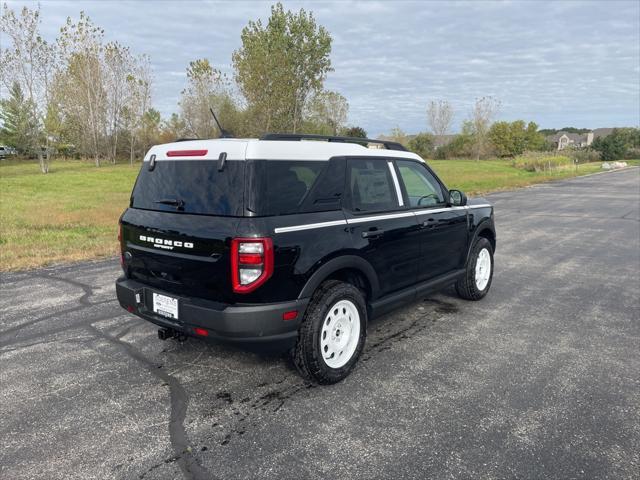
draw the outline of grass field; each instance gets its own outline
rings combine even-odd
[[[117,220],[128,203],[130,193],[139,168],[139,164],[132,167],[127,164],[109,165],[97,168],[91,162],[73,161],[55,161],[48,175],[40,174],[36,162],[1,161],[0,169],[0,270],[20,270],[56,263],[111,256],[117,254]],[[576,175],[575,167],[544,173],[528,172],[515,168],[507,160],[487,160],[478,162],[469,160],[428,161],[450,188],[458,188],[473,196],[492,191],[517,188],[532,184]],[[577,174],[593,173],[600,170],[600,163],[579,165]]]

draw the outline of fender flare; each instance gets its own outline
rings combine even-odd
[[[491,231],[495,240],[496,236],[495,228],[491,218],[485,218],[475,227],[468,246],[467,251],[465,262],[466,267],[471,251],[473,245],[478,237],[480,232],[487,229]]]
[[[311,297],[320,284],[329,276],[337,271],[347,268],[351,268],[360,271],[367,279],[371,287],[372,298],[376,298],[379,291],[379,281],[376,273],[371,264],[361,257],[356,255],[344,255],[330,260],[315,271],[307,281],[298,297],[299,299]]]

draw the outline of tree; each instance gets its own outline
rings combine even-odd
[[[151,107],[151,89],[152,81],[149,58],[143,55],[139,57],[131,73],[127,76],[128,96],[128,103],[124,106],[122,114],[124,128],[128,131],[129,139],[129,152],[130,164],[133,165],[137,143],[143,135],[143,120],[144,116]]]
[[[521,119],[510,123],[503,121],[494,123],[489,130],[488,136],[490,141],[496,152],[500,156],[515,156],[524,153],[524,151],[539,150],[543,149],[545,145],[545,139],[538,131],[538,126],[533,121],[526,124]]]
[[[343,135],[348,137],[361,138],[367,138],[367,133],[363,128],[356,126],[351,127],[347,128],[343,131]]]
[[[395,142],[399,143],[403,145],[406,145],[408,141],[406,133],[401,129],[398,127],[394,127],[390,133],[389,138],[389,140]]]
[[[5,144],[15,148],[21,152],[28,152],[33,144],[32,136],[35,130],[33,123],[32,108],[28,101],[25,98],[19,83],[15,81],[9,91],[9,99],[0,100],[0,118],[2,121],[2,127],[0,130],[0,141]]]
[[[188,85],[182,93],[180,104],[181,114],[186,126],[187,133],[198,138],[213,138],[219,136],[218,128],[211,113],[210,108],[215,112],[219,112],[223,102],[230,97],[225,90],[224,80],[219,70],[215,69],[207,59],[199,59],[189,63],[187,70]]]
[[[640,132],[638,129],[615,129],[608,136],[596,138],[591,146],[592,148],[600,153],[601,160],[608,161],[623,159],[630,145],[628,142],[631,138],[627,138],[628,133],[624,130],[636,130]],[[633,134],[628,136],[632,137]],[[637,132],[636,135],[640,135]]]
[[[485,154],[488,146],[488,134],[490,126],[500,107],[500,101],[490,96],[477,99],[471,112],[469,120],[464,123],[463,128],[463,132],[472,138],[473,154],[476,160],[479,160],[481,156]]]
[[[242,47],[234,52],[232,57],[236,81],[245,99],[252,118],[251,128],[256,135],[265,131],[284,132],[297,132],[303,120],[304,109],[310,96],[322,89],[324,80],[331,69],[331,62],[329,57],[331,50],[331,36],[324,27],[317,25],[314,16],[302,9],[297,13],[285,12],[281,2],[271,7],[271,15],[266,26],[260,20],[252,21],[242,30],[241,37]]]
[[[330,134],[336,136],[346,123],[349,106],[346,98],[339,93],[331,91],[322,91],[315,94],[311,100],[308,108],[311,122],[328,127]]]
[[[453,120],[454,113],[452,105],[447,100],[431,100],[427,107],[427,122],[433,133],[436,137],[436,146],[443,146],[443,138],[450,130]]]
[[[50,150],[48,146],[48,135],[45,129],[44,120],[52,94],[51,89],[57,66],[55,59],[55,46],[48,44],[42,37],[39,31],[40,19],[40,11],[39,6],[35,11],[24,6],[18,16],[5,3],[0,21],[1,30],[11,41],[11,48],[0,49],[0,78],[5,85],[10,90],[17,81],[22,91],[29,109],[29,117],[28,125],[32,131],[28,136],[29,144],[26,148],[32,153],[37,154],[41,171],[46,174],[49,170],[49,162]],[[45,157],[41,148],[44,143],[47,148]]]
[[[104,67],[102,59],[104,53],[103,36],[105,31],[94,25],[89,17],[81,11],[79,20],[74,23],[69,17],[62,28],[58,42],[65,69],[58,85],[62,92],[60,96],[63,103],[63,113],[76,127],[73,134],[83,153],[91,155],[94,159],[96,166],[100,166],[100,159],[103,153],[108,125],[108,101],[104,78]]]
[[[408,141],[408,149],[424,158],[430,157],[433,151],[434,145],[434,139],[432,134],[422,132],[424,133],[419,133]]]
[[[118,144],[118,135],[121,129],[125,107],[132,99],[131,97],[133,92],[130,88],[129,78],[134,68],[135,61],[130,52],[129,48],[123,46],[117,42],[111,42],[106,45],[104,51],[104,65],[105,85],[107,102],[107,135],[110,141],[110,147],[108,150],[108,155],[115,164]]]
[[[185,137],[186,123],[182,117],[175,113],[172,113],[169,119],[164,121],[161,127],[160,138],[161,143],[169,143]]]
[[[142,131],[141,136],[143,151],[146,151],[153,144],[154,144],[160,135],[161,119],[160,112],[150,107],[144,114],[142,118]]]

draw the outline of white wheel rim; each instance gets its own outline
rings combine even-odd
[[[479,253],[476,263],[475,270],[475,279],[476,287],[481,291],[485,289],[489,281],[491,274],[491,259],[489,251],[484,247]]]
[[[320,345],[322,357],[326,365],[331,368],[340,368],[347,364],[356,350],[359,341],[360,333],[360,318],[358,310],[354,303],[348,300],[340,300],[331,307],[324,319],[320,336]]]

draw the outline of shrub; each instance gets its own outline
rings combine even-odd
[[[469,157],[471,154],[472,140],[471,136],[464,134],[460,134],[455,136],[455,137],[451,142],[436,149],[435,154],[435,158],[440,160],[454,158]]]
[[[428,133],[419,133],[414,137],[409,140],[408,145],[408,149],[424,158],[428,158],[432,156],[434,144],[434,139],[432,135]]]

